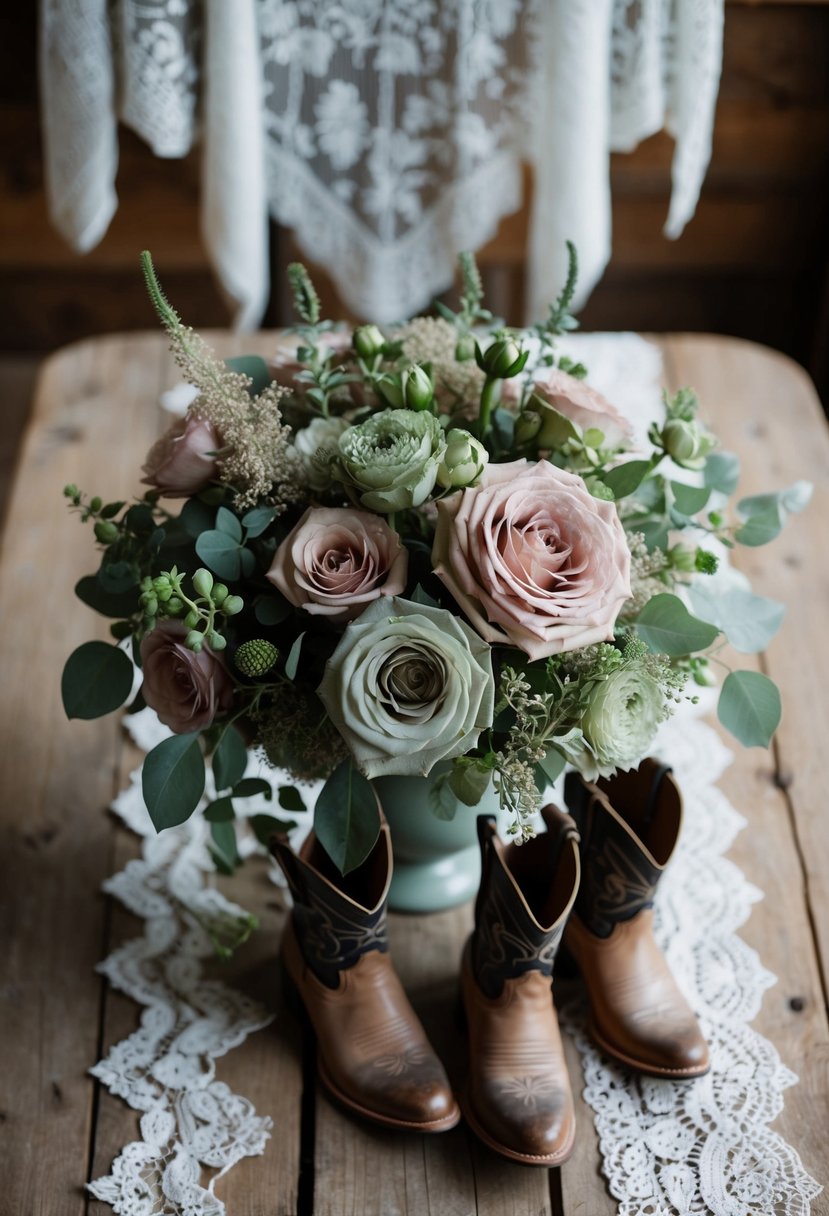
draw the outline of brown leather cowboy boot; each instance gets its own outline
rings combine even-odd
[[[697,1077],[709,1071],[709,1053],[694,1014],[680,992],[653,935],[653,901],[656,887],[678,840],[682,816],[681,795],[667,768],[648,758],[635,770],[589,784],[575,772],[566,777],[565,798],[581,835],[582,880],[575,908],[565,931],[564,944],[582,972],[590,1004],[590,1032],[599,1047],[623,1063],[650,1075],[680,1079]]]
[[[271,848],[289,883],[295,904],[283,934],[281,954],[285,973],[294,986],[317,1036],[319,1076],[330,1092],[349,1109],[384,1126],[427,1132],[447,1131],[459,1121],[460,1113],[442,1065],[434,1052],[392,966],[388,952],[385,905],[393,866],[389,826],[383,822],[377,843],[361,866],[344,876],[339,873],[312,832],[297,855],[284,837],[275,837]]]
[[[573,820],[550,805],[542,811],[549,831],[522,845],[504,844],[498,837],[493,817],[479,816],[477,823],[482,856],[482,878],[475,911],[475,929],[465,948],[462,965],[462,997],[468,1027],[470,1068],[462,1105],[468,1124],[485,1144],[511,1160],[548,1167],[562,1163],[572,1152],[575,1128],[573,1104],[556,1013],[551,997],[553,963],[566,918],[575,898],[579,877],[577,834]]]

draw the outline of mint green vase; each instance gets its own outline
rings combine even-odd
[[[390,826],[393,851],[393,876],[389,897],[389,907],[395,911],[419,913],[445,910],[465,902],[477,893],[480,877],[480,856],[475,821],[479,814],[496,814],[498,807],[498,799],[491,782],[478,805],[471,807],[460,803],[452,820],[441,820],[432,812],[429,795],[435,778],[450,768],[448,764],[436,765],[429,777],[409,776],[393,776],[374,778],[373,783]]]

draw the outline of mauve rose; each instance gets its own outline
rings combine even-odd
[[[368,603],[382,596],[399,595],[404,589],[407,575],[408,555],[397,534],[379,516],[349,508],[312,508],[308,509],[278,548],[267,577],[290,602],[312,614],[327,616],[333,622],[348,621],[360,615]]]
[[[559,369],[553,369],[541,380],[535,382],[532,387],[535,394],[584,430],[596,428],[602,431],[608,446],[616,447],[632,438],[632,429],[630,423],[604,396],[581,380]],[[544,427],[542,414],[542,429],[538,440],[540,448],[546,446],[542,440]]]
[[[188,629],[176,622],[168,621],[158,624],[143,640],[141,646],[143,677],[143,693],[146,703],[155,710],[161,722],[177,734],[200,731],[212,723],[216,714],[232,707],[234,685],[220,659],[206,646],[197,654],[183,645]]]
[[[212,423],[189,412],[185,417],[176,421],[170,428],[152,447],[143,466],[144,477],[142,482],[158,489],[163,496],[173,498],[188,497],[205,488],[216,477],[216,463],[214,454],[221,445]]]
[[[522,461],[486,466],[479,485],[438,501],[438,520],[432,555],[435,570],[480,635],[490,643],[515,644],[534,660],[612,638],[615,620],[630,591],[630,552],[614,503],[592,497],[580,477],[544,461],[532,463]]]

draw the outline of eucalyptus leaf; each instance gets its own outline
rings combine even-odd
[[[492,768],[484,762],[474,760],[470,763],[454,764],[448,779],[448,785],[455,797],[466,806],[472,807],[478,805],[490,784],[492,776]]]
[[[422,605],[437,608],[440,604],[427,592],[426,592],[420,583],[418,583],[411,597],[412,602]]]
[[[122,619],[130,616],[138,608],[138,587],[134,582],[129,590],[117,593],[106,591],[95,574],[81,578],[74,588],[76,596],[85,604],[106,617]]]
[[[733,647],[742,653],[756,653],[765,649],[778,630],[785,612],[784,605],[772,599],[757,595],[748,589],[737,587],[723,589],[703,583],[697,583],[689,588],[693,609],[700,618],[715,625],[723,631]]]
[[[184,823],[196,808],[204,792],[205,782],[205,771],[199,733],[174,735],[158,744],[145,758],[142,773],[143,796],[152,821],[157,831]]]
[[[120,648],[101,641],[91,641],[80,646],[70,655],[63,669],[61,688],[64,709],[68,718],[88,720],[100,717],[121,707],[130,695],[133,681],[133,665],[125,652]]]
[[[267,363],[261,356],[251,355],[243,355],[229,358],[224,361],[227,367],[233,371],[247,376],[251,381],[247,392],[252,396],[259,396],[272,382],[272,377]]]
[[[505,408],[495,407],[491,419],[493,434],[499,447],[505,451],[511,448],[514,440],[515,424],[515,416]]]
[[[197,555],[213,573],[228,581],[238,581],[241,574],[241,547],[227,533],[216,530],[212,530],[203,533],[197,538],[195,546]]]
[[[244,798],[258,796],[264,796],[269,802],[272,798],[272,788],[269,782],[263,778],[243,778],[234,785],[232,789],[232,793],[234,797],[240,797]]]
[[[138,570],[129,562],[122,560],[114,563],[105,562],[99,570],[97,577],[100,588],[107,594],[118,596],[130,592],[137,587],[139,580]]]
[[[640,521],[635,519],[629,521],[629,530],[641,533],[649,551],[656,549],[667,549],[669,536],[669,525],[664,519],[655,519],[649,518]]]
[[[242,524],[234,513],[224,506],[219,506],[216,516],[216,530],[227,535],[237,542],[242,542],[243,532]]]
[[[292,645],[286,660],[285,669],[285,673],[288,678],[293,680],[297,673],[302,644],[306,633],[302,632],[295,640]]]
[[[246,531],[248,540],[256,538],[266,531],[276,516],[276,508],[263,506],[250,509],[242,518],[242,525]]]
[[[314,831],[323,847],[342,874],[346,874],[361,864],[369,854],[377,841],[381,829],[376,796],[370,783],[353,765],[348,759],[337,767],[326,782],[317,799],[314,811]]]
[[[711,489],[729,496],[736,490],[740,474],[740,460],[735,454],[729,452],[717,451],[708,456],[705,463],[703,476],[705,485]]]
[[[239,864],[240,860],[237,846],[235,826],[232,821],[210,822],[211,850],[215,863],[220,872],[229,875],[233,873]]]
[[[252,551],[246,548],[240,548],[239,554],[241,573],[244,578],[251,578],[255,572],[256,566],[256,558]]]
[[[571,439],[581,440],[582,436],[581,430],[568,418],[536,393],[532,393],[527,403],[527,410],[540,415],[543,419],[545,444],[551,448],[558,448]]]
[[[296,786],[285,785],[279,787],[278,800],[279,804],[283,809],[296,812],[304,812],[306,809],[304,801]]]
[[[679,657],[706,649],[717,637],[719,630],[714,626],[691,615],[678,597],[667,593],[656,595],[644,606],[635,623],[638,635],[654,653],[663,653],[673,657]]]
[[[688,485],[677,481],[671,481],[671,488],[677,510],[684,515],[690,517],[695,515],[705,507],[710,497],[710,487],[701,487]]]
[[[247,749],[241,737],[234,727],[228,725],[224,730],[216,747],[212,754],[212,767],[217,791],[232,787],[243,777],[247,764]]]
[[[254,614],[259,624],[266,626],[275,626],[287,618],[291,611],[291,605],[282,595],[275,591],[274,593],[258,597],[254,603]]]
[[[435,779],[429,794],[429,810],[439,821],[450,822],[455,818],[460,801],[450,786],[448,774],[443,774]]]
[[[757,547],[767,544],[776,538],[782,529],[783,521],[778,502],[773,502],[770,506],[749,515],[745,523],[734,534],[736,541],[748,547]]]
[[[216,514],[215,509],[198,498],[191,498],[185,503],[179,516],[178,521],[188,536],[194,539],[198,538],[201,534],[213,528]]]
[[[617,501],[635,492],[653,467],[649,460],[634,460],[620,464],[606,471],[603,476],[604,482],[612,492]]]
[[[235,816],[235,810],[233,804],[232,798],[228,796],[224,796],[217,799],[209,804],[204,810],[204,816],[207,821],[211,823],[225,822],[233,820]]]
[[[549,785],[553,785],[563,771],[566,763],[566,760],[563,754],[555,748],[550,748],[538,763]]]
[[[727,729],[746,747],[756,746],[768,747],[780,721],[781,713],[780,694],[775,684],[762,673],[750,671],[737,671],[729,674],[723,684],[718,703],[718,718],[722,725]]]

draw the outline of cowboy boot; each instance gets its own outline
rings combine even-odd
[[[574,821],[550,805],[543,810],[548,831],[520,846],[502,843],[497,834],[494,816],[479,816],[477,822],[482,858],[482,876],[475,912],[475,929],[465,947],[462,964],[462,999],[468,1027],[470,1066],[463,1102],[464,1115],[473,1131],[485,1144],[511,1160],[548,1167],[562,1163],[572,1152],[575,1128],[573,1104],[556,1012],[551,996],[553,964],[568,913],[574,901],[579,879],[579,859]]]
[[[457,1124],[461,1115],[443,1068],[403,990],[389,957],[386,924],[387,895],[393,869],[389,826],[383,821],[377,842],[363,864],[343,877],[335,867],[312,831],[297,855],[284,837],[275,837],[271,846],[291,889],[294,905],[283,935],[281,950],[283,968],[313,1026],[317,1039],[318,1075],[332,1095],[351,1110],[386,1127],[429,1132],[445,1131]]]
[[[647,758],[637,769],[589,784],[578,773],[570,773],[565,782],[565,799],[580,832],[582,880],[575,908],[565,931],[564,946],[581,970],[590,1003],[590,1033],[601,1050],[629,1066],[651,1075],[680,1079],[697,1077],[709,1071],[708,1049],[692,1010],[680,992],[653,935],[653,901],[657,884],[674,850],[682,820],[682,796],[667,767]]]

